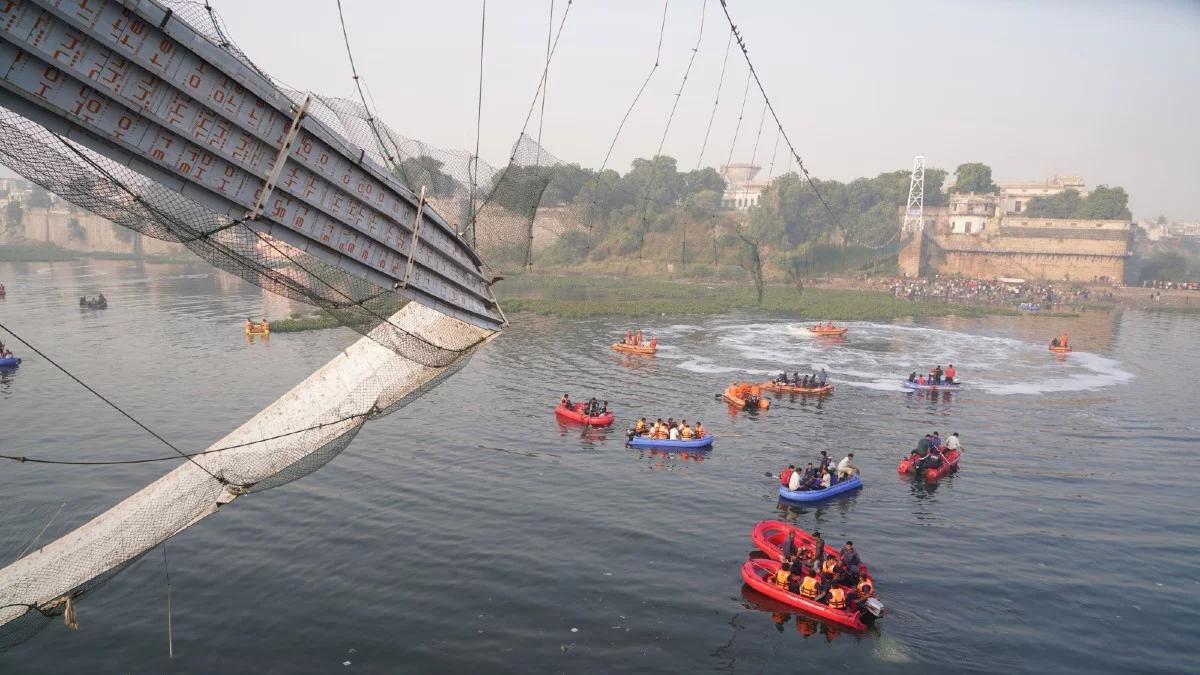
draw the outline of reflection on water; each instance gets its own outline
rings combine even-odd
[[[664,320],[657,357],[626,358],[612,354],[613,321],[522,316],[456,375],[402,411],[368,426],[335,462],[302,481],[248,497],[170,542],[177,661],[164,657],[161,555],[138,560],[80,607],[86,630],[68,633],[59,622],[0,656],[2,672],[212,672],[228,669],[232,653],[244,672],[355,670],[362,672],[595,672],[764,671],[798,663],[815,670],[925,672],[1200,671],[1189,628],[1200,624],[1200,585],[1193,584],[1198,423],[1195,414],[1197,317],[1130,312],[1091,321],[1095,330],[1047,319],[941,319],[893,325],[854,323],[845,343],[826,343],[788,332],[788,321],[750,315]],[[82,262],[0,267],[10,291],[2,319],[183,448],[203,448],[280,395],[358,337],[347,329],[288,334],[266,345],[237,341],[245,316],[277,318],[259,290],[205,268]],[[825,534],[828,541],[852,539],[867,559],[890,610],[870,636],[833,640],[808,618],[746,606],[738,573],[753,523],[773,516]],[[18,372],[0,375],[3,448],[82,460],[133,459],[160,455],[142,433],[39,359],[25,360]],[[160,476],[169,467],[155,464],[86,469],[13,463],[0,468],[0,554],[18,553],[69,497],[41,541],[59,536]],[[778,504],[777,481],[763,475],[822,449],[854,450],[866,487],[862,492],[813,505]],[[824,400],[782,399],[767,412],[730,417],[718,394],[733,380],[763,381],[783,370],[827,369],[838,390]],[[703,420],[718,440],[711,453],[626,449],[622,430],[641,410]],[[933,484],[893,478],[901,454],[932,429],[960,432],[968,448],[960,472]],[[613,430],[562,427],[549,409],[565,390],[596,392],[621,417]],[[916,365],[952,361],[972,383],[952,397],[902,393],[898,382]],[[1066,329],[1082,350],[1060,362],[1046,353],[1045,338]],[[80,313],[71,303],[100,289],[113,303],[106,312]],[[1136,565],[1110,564],[1113,550],[1145,550]],[[1101,561],[1064,576],[1051,561]]]
[[[877,638],[881,635],[878,624],[870,625],[862,632],[848,630],[840,625],[803,612],[791,606],[762,594],[744,583],[741,589],[742,607],[769,615],[771,621],[778,633],[783,633],[790,621],[794,621],[796,633],[803,638],[809,638],[815,635],[823,637],[827,643],[831,643],[839,637],[845,635],[855,640],[861,640],[867,638]]]

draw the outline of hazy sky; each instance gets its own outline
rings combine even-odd
[[[1089,184],[1125,185],[1136,217],[1200,218],[1200,1],[1154,1],[799,2],[792,0],[730,0],[731,12],[746,38],[765,86],[808,168],[818,177],[846,179],[910,166],[915,153],[927,155],[929,165],[950,169],[965,161],[991,164],[996,180],[1043,179],[1055,173],[1080,173]],[[470,149],[474,141],[481,0],[342,0],[356,59],[386,121],[400,133],[446,148]],[[664,2],[657,0],[574,0],[550,74],[542,145],[559,158],[593,167],[601,163],[621,117],[653,62]],[[237,43],[265,70],[289,85],[329,94],[352,95],[353,87],[333,0],[212,0]],[[521,127],[541,73],[550,4],[548,0],[492,0],[488,3],[481,155],[485,161],[502,166]],[[625,171],[633,157],[653,155],[697,34],[703,0],[670,0],[659,68],[621,135],[609,166]],[[716,89],[729,30],[717,0],[708,0],[703,38],[664,149],[686,168],[695,166]],[[728,157],[747,71],[735,44],[704,164],[717,166]],[[752,87],[733,161],[750,160],[763,102]],[[766,168],[776,136],[768,119],[756,160]],[[776,175],[787,169],[782,149],[776,160]],[[568,2],[555,0],[558,17]],[[529,132],[537,134],[536,112]]]

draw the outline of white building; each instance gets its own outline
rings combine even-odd
[[[1045,181],[1022,181],[996,182],[997,190],[1002,213],[1023,213],[1029,200],[1034,197],[1047,197],[1071,190],[1078,192],[1081,198],[1087,196],[1088,192],[1082,177],[1073,175],[1056,175]]]
[[[722,207],[744,211],[757,204],[761,194],[770,183],[766,181],[759,181],[753,180],[762,167],[744,163],[732,163],[720,167],[720,173],[726,182],[726,186],[722,198]]]

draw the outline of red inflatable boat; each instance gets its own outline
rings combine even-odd
[[[583,414],[584,403],[574,403],[570,409],[560,405],[556,407],[555,412],[558,417],[574,422],[591,426],[607,426],[612,424],[615,419],[615,415],[611,412],[596,416],[589,416]]]
[[[874,616],[868,614],[865,618],[859,609],[835,609],[824,603],[804,597],[776,584],[774,578],[782,563],[773,560],[751,559],[742,564],[742,580],[753,589],[768,597],[816,616],[858,630],[863,631],[867,629],[867,623],[864,619],[873,620]],[[846,592],[853,589],[843,587]]]
[[[799,527],[785,522],[773,520],[765,520],[758,523],[752,531],[752,540],[756,548],[776,561],[783,562],[782,545],[787,536],[792,536],[796,548],[805,547],[812,549],[814,539],[811,534]],[[824,548],[826,557],[840,560],[840,551],[826,543]],[[864,563],[860,563],[860,569],[864,571],[869,570]]]
[[[961,453],[957,450],[950,450],[942,453],[945,460],[939,468],[935,469],[926,469],[924,472],[924,477],[926,481],[934,482],[957,468]],[[908,473],[913,471],[915,462],[911,455],[902,459],[898,466],[898,473]]]

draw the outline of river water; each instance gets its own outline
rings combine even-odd
[[[244,498],[167,544],[175,659],[168,660],[164,555],[156,549],[80,604],[77,633],[55,620],[29,640],[0,653],[0,672],[606,672],[840,670],[903,672],[1200,672],[1200,522],[1197,504],[1200,316],[1129,312],[1068,319],[1020,318],[853,324],[844,343],[812,339],[796,318],[730,315],[705,319],[666,317],[643,325],[663,343],[658,357],[623,357],[607,347],[627,326],[605,319],[572,321],[522,316],[457,375],[406,409],[369,425],[335,462],[300,482]],[[287,314],[287,304],[206,267],[77,262],[0,265],[9,296],[0,303],[0,320],[179,446],[199,450],[248,418],[357,338],[348,329],[281,335],[246,343],[242,319]],[[867,635],[838,630],[785,611],[742,587],[739,573],[757,520],[788,519],[839,544],[850,538],[871,566],[889,613]],[[157,458],[170,452],[33,354],[0,335],[25,361],[15,373],[0,374],[0,454],[75,460]],[[14,559],[49,521],[41,543],[64,533],[170,469],[175,462],[83,468],[2,461],[0,465],[0,564]],[[859,494],[812,508],[780,507],[769,472],[814,458],[820,449],[855,452],[866,486]],[[782,367],[826,367],[838,390],[825,400],[777,398],[769,412],[733,415],[714,395],[734,379],[762,379]],[[701,419],[718,437],[710,452],[666,455],[624,448],[621,428],[638,415]],[[960,471],[934,487],[915,484],[894,472],[900,453],[932,430],[961,433],[966,450]],[[550,410],[563,391],[606,398],[619,415],[612,432],[560,427]],[[969,386],[951,396],[903,393],[897,382],[912,369],[953,362]],[[1047,353],[1045,341],[1067,329],[1079,351],[1063,358]],[[78,310],[77,297],[102,290],[111,300],[107,312]]]

